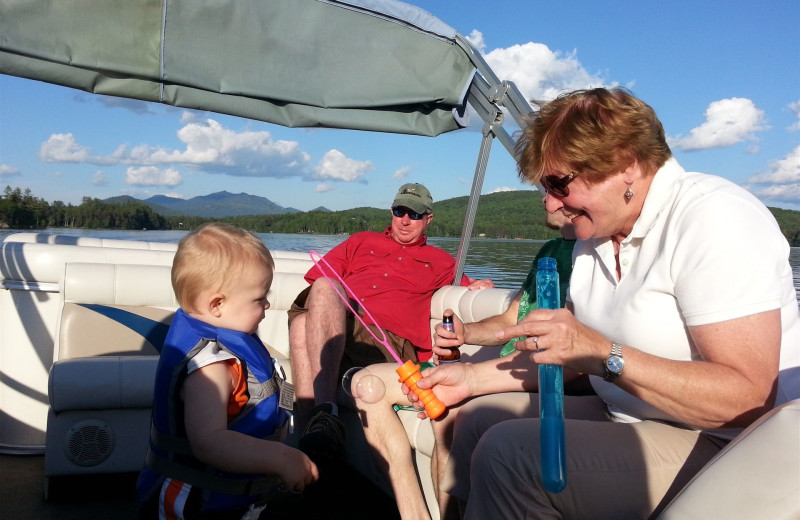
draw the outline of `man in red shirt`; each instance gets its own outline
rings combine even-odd
[[[381,233],[368,231],[356,233],[330,251],[324,259],[347,284],[358,299],[350,302],[379,339],[383,337],[378,327],[382,328],[390,345],[402,360],[425,361],[431,357],[430,304],[433,292],[454,281],[455,261],[450,254],[427,243],[425,230],[433,219],[433,202],[429,191],[422,184],[404,184],[398,192],[391,207],[392,223]],[[394,358],[351,313],[336,291],[343,295],[348,294],[337,281],[336,290],[315,265],[304,277],[311,285],[298,296],[289,313],[290,354],[298,411],[297,418],[302,422],[311,417],[300,440],[300,449],[317,459],[343,458],[344,454],[345,428],[338,417],[336,398],[338,378],[349,368],[384,362],[396,362]],[[463,276],[460,284],[474,288],[493,287],[491,280],[474,281]],[[358,306],[364,306],[375,319],[374,325]]]

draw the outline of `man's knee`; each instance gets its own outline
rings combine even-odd
[[[309,294],[308,293],[307,308],[315,300],[324,297],[329,297],[334,296],[339,298],[338,294],[340,293],[345,294],[342,285],[338,282],[333,281],[325,278],[319,278],[312,283]]]

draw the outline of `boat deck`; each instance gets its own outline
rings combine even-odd
[[[5,520],[138,520],[138,505],[135,495],[135,474],[68,477],[59,479],[53,489],[55,496],[49,501],[44,500],[44,455],[4,455],[0,454],[0,516]],[[271,520],[323,519],[344,520],[372,519],[379,518],[389,520],[400,519],[394,500],[348,466],[327,469],[321,468],[321,479],[296,500],[282,504],[275,504],[264,517]]]

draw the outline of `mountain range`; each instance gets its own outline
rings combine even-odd
[[[155,212],[165,216],[195,216],[215,218],[250,215],[262,215],[292,213],[300,213],[300,210],[289,207],[284,207],[266,198],[244,193],[234,194],[226,191],[222,191],[207,195],[186,199],[157,195],[143,200],[128,196],[120,196],[109,198],[102,201],[111,204],[123,204],[129,202],[143,202],[152,208]],[[312,211],[331,211],[326,208],[320,207]]]

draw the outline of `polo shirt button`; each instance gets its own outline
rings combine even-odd
[[[402,257],[398,257],[398,260],[402,260]]]
[[[429,264],[425,264],[425,267],[429,267]]]
[[[627,259],[623,259],[621,262],[622,265],[627,266],[629,262]]]
[[[374,289],[378,286],[375,285],[373,285],[372,288]]]
[[[361,298],[360,301],[363,302],[365,301],[365,298]]]
[[[384,273],[384,277],[388,277],[388,273]]]

